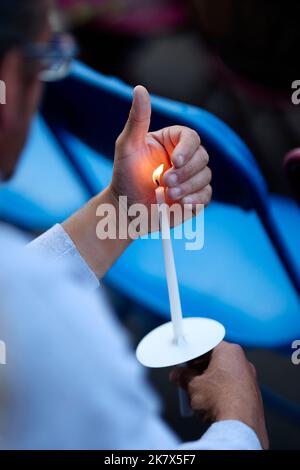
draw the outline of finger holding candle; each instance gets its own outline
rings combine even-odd
[[[211,200],[213,191],[211,185],[208,185],[201,191],[197,193],[191,194],[183,198],[180,202],[184,205],[192,205],[193,209],[195,208],[196,209],[196,213],[199,213],[202,209],[201,205],[202,206],[207,207],[209,204]]]
[[[190,194],[194,194],[200,192],[204,189],[209,186],[212,178],[212,174],[210,169],[207,166],[204,170],[198,173],[186,181],[174,188],[168,188],[168,196],[173,200],[177,200],[190,195]]]
[[[174,187],[187,181],[194,176],[200,173],[207,168],[209,161],[209,157],[207,152],[201,145],[197,150],[192,156],[182,167],[178,168],[173,166],[170,170],[166,171],[163,177],[163,181],[166,186],[170,187]]]
[[[164,129],[164,135],[165,145],[168,152],[170,156],[171,164],[176,168],[180,168],[186,164],[192,158],[194,154],[199,148],[201,144],[201,140],[199,134],[194,130],[184,126],[175,126],[177,125]],[[154,135],[159,133],[153,133]]]
[[[195,377],[200,375],[206,371],[208,367],[214,350],[210,350],[205,354],[192,360],[187,362],[185,366],[181,365],[172,370],[169,375],[169,379],[174,385],[179,386],[184,389],[187,389],[188,383]]]
[[[171,206],[174,202],[178,202],[183,206],[189,204],[193,205],[192,206],[194,214],[199,212],[197,205],[207,206],[211,200],[212,194],[211,182],[212,176],[211,171],[207,165],[209,160],[208,154],[204,148],[201,145],[200,147],[193,156],[186,164],[179,168],[173,167],[164,173],[163,178],[163,182],[166,187],[166,194],[168,202]]]
[[[201,140],[199,134],[194,130],[190,128],[186,127],[180,127],[179,135],[176,126],[170,127],[170,136],[171,140],[175,143],[175,147],[172,154],[171,159],[175,167],[180,167],[187,163],[199,147],[201,144]],[[178,139],[176,143],[176,138]]]

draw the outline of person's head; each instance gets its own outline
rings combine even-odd
[[[34,60],[26,54],[26,47],[30,45],[47,43],[52,35],[49,22],[50,0],[1,0],[0,5],[0,79],[5,85],[5,104],[0,104],[0,175],[6,179],[13,173],[20,153],[25,142],[32,117],[37,107],[41,92],[41,83],[39,79],[40,68],[37,60]]]

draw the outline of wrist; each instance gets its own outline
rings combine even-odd
[[[64,229],[73,241],[79,252],[93,271],[101,279],[116,260],[126,249],[130,244],[132,240],[128,237],[127,211],[119,202],[118,196],[108,187],[101,193],[90,200],[88,204],[75,214],[63,224]],[[112,234],[108,233],[106,229],[107,225],[112,229]],[[124,227],[122,231],[124,236],[120,238],[120,226]],[[103,230],[98,230],[102,220]]]
[[[122,219],[126,220],[127,224],[130,220],[128,214],[128,208],[126,204],[124,204],[124,198],[120,197],[120,194],[117,192],[112,184],[110,184],[104,191],[105,194],[108,202],[112,204],[114,207],[118,216],[121,216]]]
[[[130,245],[133,240],[128,233],[128,227],[131,221],[131,219],[128,213],[128,205],[126,196],[121,197],[115,189],[111,183],[100,195],[96,196],[96,210],[102,206],[100,205],[107,205],[111,206],[112,210],[114,211],[116,224],[116,237],[122,244],[126,245]]]
[[[113,245],[117,243],[123,251],[130,245],[133,240],[128,234],[128,228],[130,221],[126,199],[119,196],[117,192],[114,189],[112,185],[107,186],[101,193],[93,198],[89,203],[97,219],[97,226],[102,220],[106,220],[108,225],[112,230],[112,234],[104,233],[105,234],[99,233],[96,229],[96,236],[100,241],[105,239]],[[105,224],[103,224],[104,228]]]
[[[246,425],[250,428],[258,435],[259,433],[259,428],[257,419],[251,414],[251,409],[249,408],[250,412],[247,411],[249,410],[241,410],[233,408],[234,409],[228,409],[220,412],[216,414],[214,422],[227,421],[238,421]]]

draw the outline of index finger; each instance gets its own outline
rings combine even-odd
[[[175,168],[180,168],[186,164],[190,160],[201,144],[201,140],[197,132],[194,130],[184,127],[174,126],[176,127],[170,128],[170,135],[171,139],[175,146],[171,158],[171,160]]]
[[[186,367],[185,368],[179,367],[178,367],[171,371],[170,375],[170,379],[172,383],[184,389],[187,389],[188,385],[192,379],[198,376],[198,372],[194,369]]]
[[[213,351],[214,350],[212,350],[207,353],[195,359],[188,362],[188,367],[195,369],[199,374],[204,372],[207,368],[209,365]]]
[[[218,346],[213,349],[210,362],[209,365],[210,366],[214,367],[215,364],[221,361],[222,363],[226,359],[238,356],[240,359],[240,356],[244,354],[243,350],[239,344],[231,343],[230,343],[226,341],[222,341]]]

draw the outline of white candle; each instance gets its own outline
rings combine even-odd
[[[162,235],[162,240],[165,266],[167,281],[170,304],[171,316],[174,333],[174,340],[179,344],[184,343],[183,321],[181,304],[178,283],[171,237],[170,227],[168,213],[168,207],[165,198],[165,191],[163,187],[159,186],[156,190],[156,197],[159,213],[160,227]],[[160,168],[160,174],[155,174],[153,178],[157,185],[159,183],[159,177],[163,170],[163,164]]]

